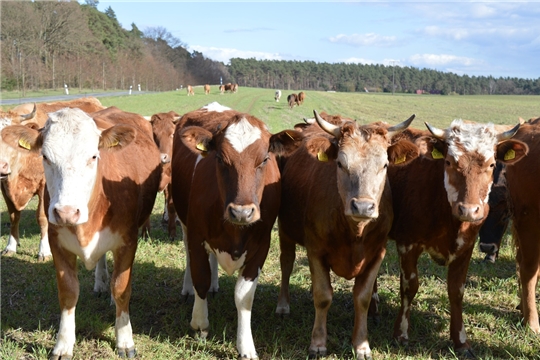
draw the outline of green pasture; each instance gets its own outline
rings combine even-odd
[[[286,103],[287,90],[278,104],[273,100],[274,90],[241,88],[237,94],[219,94],[216,87],[212,87],[212,94],[205,96],[201,88],[195,88],[195,96],[187,97],[185,91],[180,91],[137,96],[101,98],[103,104],[147,115],[173,110],[181,114],[213,101],[253,114],[267,122],[272,132],[287,128],[311,115],[313,109],[341,114],[365,122],[381,120],[396,124],[416,112],[415,127],[422,128],[424,120],[443,128],[455,118],[510,124],[516,123],[519,116],[526,119],[539,115],[539,96],[456,96],[329,93],[308,91],[304,105],[290,109]],[[210,333],[205,343],[195,339],[189,327],[193,299],[182,300],[180,296],[185,266],[185,252],[181,238],[169,241],[161,217],[163,209],[163,194],[158,195],[151,220],[152,226],[149,240],[140,239],[134,267],[131,306],[131,321],[139,359],[235,359],[237,319],[233,293],[236,277],[220,272],[220,292],[209,300]],[[39,231],[35,218],[37,202],[34,198],[21,216],[21,242],[17,255],[0,258],[1,314],[0,359],[47,359],[54,345],[60,317],[53,262],[37,262]],[[540,359],[540,337],[523,326],[518,309],[518,285],[511,236],[506,235],[499,258],[495,264],[482,263],[483,255],[476,249],[471,262],[464,298],[464,320],[468,338],[479,359]],[[387,255],[379,271],[380,322],[368,321],[369,341],[375,359],[455,359],[449,335],[449,305],[446,289],[446,268],[438,266],[424,254],[419,261],[420,289],[411,310],[410,344],[401,347],[392,340],[393,324],[399,309],[399,266],[394,242],[389,242]],[[252,314],[252,327],[255,345],[261,359],[306,359],[314,317],[314,309],[310,294],[311,283],[305,250],[299,248],[291,282],[291,315],[283,318],[274,314],[279,288],[280,274],[278,238],[275,230],[269,255],[261,274]],[[93,293],[93,271],[87,271],[81,263],[79,267],[80,295],[76,314],[77,338],[73,359],[114,359],[115,337],[114,333],[115,311],[108,296],[95,297]],[[328,359],[353,359],[350,343],[353,326],[352,282],[332,276],[335,296],[328,317]],[[0,204],[0,247],[6,247],[9,229],[9,218],[3,198]],[[109,270],[114,266],[109,255]]]

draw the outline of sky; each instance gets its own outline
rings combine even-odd
[[[201,52],[205,57],[226,63],[233,57],[278,60],[313,61],[317,62],[377,64],[425,68],[471,76],[515,77],[530,79],[540,79],[540,1],[474,1],[452,0],[441,2],[425,1],[379,1],[375,0],[358,2],[318,1],[274,1],[270,2],[254,1],[196,1],[111,1],[99,0],[98,9],[103,11],[110,6],[123,27],[130,30],[133,22],[142,31],[148,28],[163,27],[186,46],[188,50]]]

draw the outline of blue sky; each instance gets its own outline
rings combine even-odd
[[[540,1],[523,2],[495,1],[447,1],[443,2],[421,1],[314,2],[310,1],[286,2],[282,1],[266,2],[252,1],[230,2],[220,1],[204,2],[169,1],[165,2],[101,0],[97,8],[102,11],[111,6],[123,27],[129,30],[133,22],[143,31],[149,27],[163,27],[186,45],[190,51],[197,50],[209,58],[227,63],[231,57],[324,62],[331,63],[343,62],[409,66],[477,76],[540,78]]]

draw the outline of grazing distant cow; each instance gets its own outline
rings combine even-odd
[[[278,102],[279,102],[279,101],[281,97],[281,90],[276,90],[275,93],[275,101]]]
[[[119,356],[132,358],[136,354],[129,314],[129,304],[131,293],[131,271],[137,245],[137,229],[151,214],[162,171],[157,147],[151,137],[132,125],[115,125],[103,131],[99,131],[95,121],[80,109],[63,109],[48,115],[49,119],[41,131],[18,125],[2,129],[2,139],[22,151],[41,151],[47,185],[45,201],[49,223],[49,239],[57,276],[58,295],[61,312],[59,330],[51,359],[72,358],[76,338],[75,327],[75,309],[79,295],[79,283],[77,279],[77,255],[88,270],[92,269],[108,250],[113,253],[114,269],[111,280],[112,296],[116,304],[116,319],[115,323],[116,345]]]
[[[171,168],[170,164],[172,156],[173,139],[175,126],[181,116],[176,113],[171,111],[167,113],[160,113],[152,115],[150,122],[152,125],[153,137],[160,151],[160,156],[163,167],[163,172],[159,190],[164,192],[165,202],[165,208],[163,220],[168,223],[168,234],[170,239],[176,238],[176,214],[172,200],[171,185]]]
[[[276,313],[286,314],[290,313],[289,296],[289,281],[295,258],[295,243],[306,247],[312,282],[312,294],[316,313],[309,350],[309,357],[325,356],[327,335],[326,320],[332,300],[332,286],[330,280],[330,271],[349,280],[354,279],[353,297],[355,313],[352,341],[357,359],[371,359],[371,350],[368,343],[367,322],[368,306],[377,299],[372,298],[372,291],[379,267],[385,255],[387,235],[391,227],[393,216],[390,187],[386,174],[388,165],[405,165],[418,156],[418,148],[409,141],[403,140],[391,145],[393,136],[406,129],[414,119],[414,115],[404,122],[393,127],[379,123],[360,126],[353,122],[347,121],[337,125],[325,121],[315,112],[317,124],[311,125],[305,131],[306,137],[301,148],[285,159],[282,171],[282,188],[279,227],[281,255],[282,282]]]
[[[238,87],[239,88],[238,84],[233,84],[232,88],[232,92],[235,93],[239,92],[238,91]]]
[[[207,253],[213,253],[226,273],[231,275],[238,269],[239,274],[234,293],[235,302],[238,312],[237,348],[242,359],[256,359],[257,355],[251,331],[251,311],[258,279],[270,246],[271,232],[278,213],[280,201],[280,176],[276,156],[288,154],[296,149],[302,138],[301,134],[293,130],[287,130],[273,135],[269,133],[266,125],[255,117],[226,108],[217,103],[212,103],[200,109],[184,114],[176,128],[174,139],[172,166],[172,187],[174,204],[183,225],[190,261],[190,267],[195,293],[195,301],[190,326],[204,337],[209,328],[207,297],[211,287],[211,270]]]
[[[187,85],[187,94],[188,96],[193,95],[194,95],[194,91],[192,86],[191,85]]]
[[[220,85],[219,88],[220,94],[222,95],[225,91],[225,85]]]
[[[388,175],[392,191],[394,218],[389,237],[396,241],[400,262],[400,288],[401,306],[394,328],[394,336],[400,343],[407,343],[409,338],[410,314],[412,304],[419,287],[418,258],[425,251],[440,265],[448,266],[447,287],[450,306],[450,335],[456,351],[474,357],[467,338],[463,321],[462,304],[468,267],[478,233],[489,210],[488,201],[496,159],[508,165],[525,156],[527,145],[511,138],[519,128],[519,124],[511,130],[499,133],[492,124],[480,124],[455,120],[448,129],[442,130],[427,125],[429,132],[409,129],[400,135],[416,143],[423,154],[405,167],[389,168]],[[511,160],[507,155],[511,152],[515,154]]]
[[[304,92],[300,92],[298,95],[298,103],[299,105],[303,104],[304,101],[306,96]]]
[[[288,94],[287,100],[289,105],[291,109],[296,105],[299,105],[298,98],[297,94],[293,93],[289,95]]]
[[[210,87],[211,86],[207,84],[204,86],[204,91],[206,96],[207,95],[209,94],[211,89]]]

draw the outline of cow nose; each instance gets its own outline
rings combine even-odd
[[[464,204],[462,203],[458,205],[458,211],[459,219],[463,221],[477,221],[483,219],[484,216],[483,211],[483,207],[480,206],[475,204]]]
[[[77,209],[71,206],[61,206],[54,209],[54,215],[56,220],[59,225],[76,225],[78,220],[80,219],[80,213],[79,209]]]
[[[9,163],[6,161],[2,161],[4,160],[0,161],[0,176],[6,176],[10,174],[10,170]]]
[[[353,199],[351,201],[351,211],[353,215],[353,216],[362,217],[373,217],[375,213],[376,207],[375,202],[371,200],[361,199],[363,200]]]
[[[496,244],[482,243],[482,241],[479,245],[480,251],[489,255],[495,255],[498,250],[498,248]]]
[[[164,164],[169,163],[171,161],[169,155],[165,153],[161,153],[160,157],[161,159],[161,163]]]
[[[230,204],[228,208],[229,217],[230,221],[236,224],[248,224],[256,220],[256,208],[254,204],[246,205],[238,205]]]

